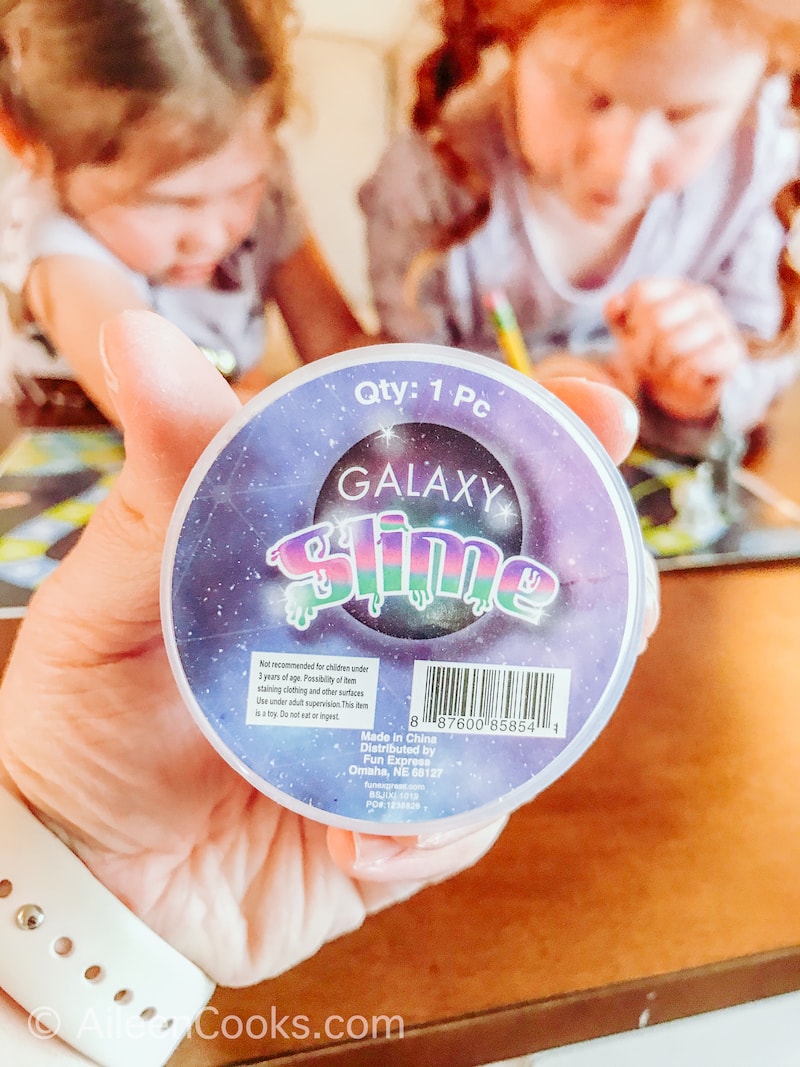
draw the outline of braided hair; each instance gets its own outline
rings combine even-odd
[[[743,34],[743,39],[767,44],[773,71],[786,73],[792,84],[791,109],[800,113],[800,7],[795,11],[783,0],[436,0],[431,8],[440,32],[440,44],[421,61],[416,72],[416,94],[411,113],[412,126],[426,138],[446,174],[468,194],[469,209],[436,235],[431,252],[437,255],[466,240],[485,222],[491,207],[491,183],[477,162],[465,159],[448,138],[446,115],[451,99],[481,76],[484,53],[498,45],[512,55],[528,34],[546,18],[584,3],[608,8],[610,13],[641,10],[641,18],[668,18],[679,13],[685,3],[709,3],[717,9],[722,23]],[[775,211],[788,236],[777,268],[784,308],[780,330],[769,351],[782,350],[800,339],[800,179],[788,183],[776,197]]]

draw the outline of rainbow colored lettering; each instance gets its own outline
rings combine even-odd
[[[266,552],[266,561],[292,581],[286,592],[285,607],[288,624],[305,631],[321,610],[346,603],[352,599],[366,599],[370,616],[378,617],[386,597],[405,596],[420,613],[438,597],[462,598],[477,618],[493,608],[535,625],[558,594],[559,582],[555,574],[541,563],[521,555],[505,559],[497,544],[477,536],[463,537],[458,533],[437,528],[413,528],[404,511],[387,511],[354,517],[341,524],[339,542],[343,551],[331,552],[332,523],[324,521],[282,538]]]

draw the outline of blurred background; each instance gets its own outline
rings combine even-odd
[[[406,116],[414,64],[436,37],[422,10],[428,0],[295,0],[298,21],[292,56],[295,70],[293,107],[280,135],[289,153],[312,228],[334,272],[357,313],[370,326],[373,322],[368,285],[363,224],[357,202],[358,187],[375,169],[387,137]],[[270,309],[269,363],[275,378],[298,364],[278,313]],[[10,169],[10,161],[0,145],[0,182]]]
[[[436,37],[422,12],[424,0],[296,0],[301,23],[295,46],[295,105],[283,132],[314,231],[348,297],[360,313],[369,313],[369,297],[362,221],[356,199],[358,186],[373,172],[388,136],[406,116],[414,64]]]

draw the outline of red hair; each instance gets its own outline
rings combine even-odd
[[[492,203],[489,179],[474,163],[463,158],[448,139],[445,115],[450,98],[479,78],[484,52],[499,45],[511,54],[537,26],[561,12],[587,6],[603,10],[606,21],[624,14],[654,23],[671,24],[685,12],[705,7],[720,25],[741,36],[743,42],[767,47],[770,71],[789,75],[792,85],[791,107],[800,114],[800,7],[783,0],[437,0],[433,7],[441,34],[441,43],[421,61],[416,72],[416,95],[411,114],[412,125],[428,140],[447,174],[470,193],[470,209],[439,235],[432,251],[441,252],[467,239],[486,220]],[[785,249],[777,269],[784,307],[779,342],[794,341],[799,326],[800,278]],[[800,226],[800,182],[792,181],[780,191],[775,203],[776,213],[788,234],[796,215]]]

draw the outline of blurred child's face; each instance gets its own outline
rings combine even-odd
[[[126,155],[109,166],[81,167],[61,181],[60,194],[67,210],[128,267],[156,282],[176,286],[201,286],[209,283],[215,268],[252,230],[263,195],[272,151],[262,112],[247,111],[227,142],[210,156],[154,180],[137,178],[138,166]],[[130,148],[130,156],[148,149]]]
[[[515,53],[512,72],[519,144],[530,167],[533,184],[555,193],[579,217],[594,223],[631,221],[661,192],[679,190],[697,176],[736,128],[751,102],[765,72],[766,55],[717,27],[699,4],[679,25],[655,31],[645,24],[644,12],[616,13],[606,5],[576,4],[535,27]]]

